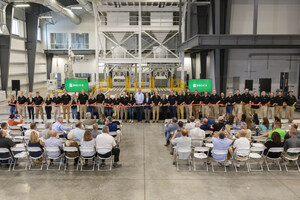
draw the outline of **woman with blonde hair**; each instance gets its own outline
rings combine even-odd
[[[96,103],[96,98],[95,100],[94,96],[92,92],[90,92],[89,95],[88,104],[89,104],[88,108],[88,112],[90,112],[93,118],[94,114],[95,106],[94,106]]]
[[[44,143],[43,141],[39,139],[39,136],[37,132],[36,131],[32,131],[30,134],[30,140],[28,142],[28,147],[40,147],[41,149],[41,151],[35,152],[29,152],[29,155],[32,157],[40,157],[42,154],[44,150],[43,151]],[[41,162],[42,160],[42,158],[40,158],[34,161]]]
[[[77,104],[76,106],[77,102],[77,98],[75,93],[73,94],[72,95],[71,99],[71,103],[72,107],[71,105],[72,118],[75,119],[73,120],[78,119],[77,112]]]
[[[119,108],[120,102],[119,94],[116,94],[113,100],[113,105],[114,105],[113,109],[115,116],[116,114],[116,119],[119,120],[120,106]]]
[[[45,110],[47,118],[47,119],[51,119],[51,115],[52,107],[51,105],[53,102],[52,98],[51,98],[49,93],[46,94],[45,102],[46,106],[45,105]]]
[[[78,151],[74,152],[66,152],[66,156],[71,157],[78,157],[74,159],[74,166],[76,166],[78,162],[79,151],[79,146],[77,142],[74,139],[74,133],[72,132],[70,132],[67,137],[68,140],[67,140],[65,144],[67,148],[68,147],[76,147],[78,150]]]
[[[88,152],[81,152],[81,156],[85,158],[89,158],[94,156],[96,152],[95,150],[95,146],[96,144],[94,139],[90,130],[86,130],[84,134],[83,139],[81,141],[81,148],[88,148],[92,150]],[[88,163],[88,159],[85,160],[85,165],[89,164]]]
[[[10,115],[15,115],[16,109],[16,105],[10,105],[9,111],[10,113]],[[15,104],[17,104],[17,100],[16,102],[14,95],[11,95],[10,100],[8,103]]]
[[[32,93],[29,92],[28,95],[27,102],[26,104],[28,105],[27,110],[28,108],[29,118],[29,119],[34,120],[34,109],[33,104],[34,106],[35,102],[32,96]]]

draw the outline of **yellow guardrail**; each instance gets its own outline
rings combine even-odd
[[[174,79],[173,77],[169,77],[169,88],[174,91],[179,91],[180,89],[185,90],[186,86],[186,85],[182,79]]]
[[[103,91],[108,91],[111,87],[111,77],[106,78],[108,79],[98,79],[95,81],[94,92],[95,94],[96,90],[101,89]]]
[[[143,80],[145,79],[132,79],[132,81],[129,80],[129,77],[126,77],[125,82],[125,91],[129,92],[130,91],[134,90],[135,92],[139,89],[137,88],[146,89],[147,89],[151,91],[152,92],[154,92],[155,88],[154,76],[153,78],[152,76],[150,82],[148,81]],[[140,87],[139,86],[141,82],[141,87]]]

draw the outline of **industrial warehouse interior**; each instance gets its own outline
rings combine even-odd
[[[221,199],[300,200],[300,99],[300,0],[0,0],[0,197],[4,200],[26,199],[31,200],[53,199],[74,200],[78,199],[145,200]]]

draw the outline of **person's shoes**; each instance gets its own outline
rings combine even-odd
[[[152,121],[152,123],[155,123],[155,121]]]
[[[229,160],[228,160],[225,165],[227,167],[231,165],[233,163]]]
[[[175,165],[175,161],[174,160],[172,164]]]
[[[240,168],[240,163],[234,163],[234,167],[235,166],[238,168]]]
[[[169,144],[167,143],[165,144],[163,145],[165,146],[169,146]]]
[[[122,166],[122,164],[114,163],[113,166],[113,168],[118,168]]]
[[[123,121],[126,123],[127,123],[127,120]]]
[[[103,161],[100,165],[100,167],[103,167],[101,168],[105,167],[105,163]]]
[[[159,123],[159,121],[156,122]]]
[[[175,153],[171,152],[170,151],[170,155],[173,155]]]

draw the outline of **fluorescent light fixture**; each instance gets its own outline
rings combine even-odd
[[[14,7],[30,7],[30,5],[28,4],[15,4]]]
[[[82,10],[82,7],[78,6],[74,7],[76,6],[72,7],[71,6],[71,10]]]
[[[98,66],[102,66],[102,67],[106,64],[103,63],[99,63]]]
[[[41,16],[38,18],[43,19],[52,19],[52,16]]]

